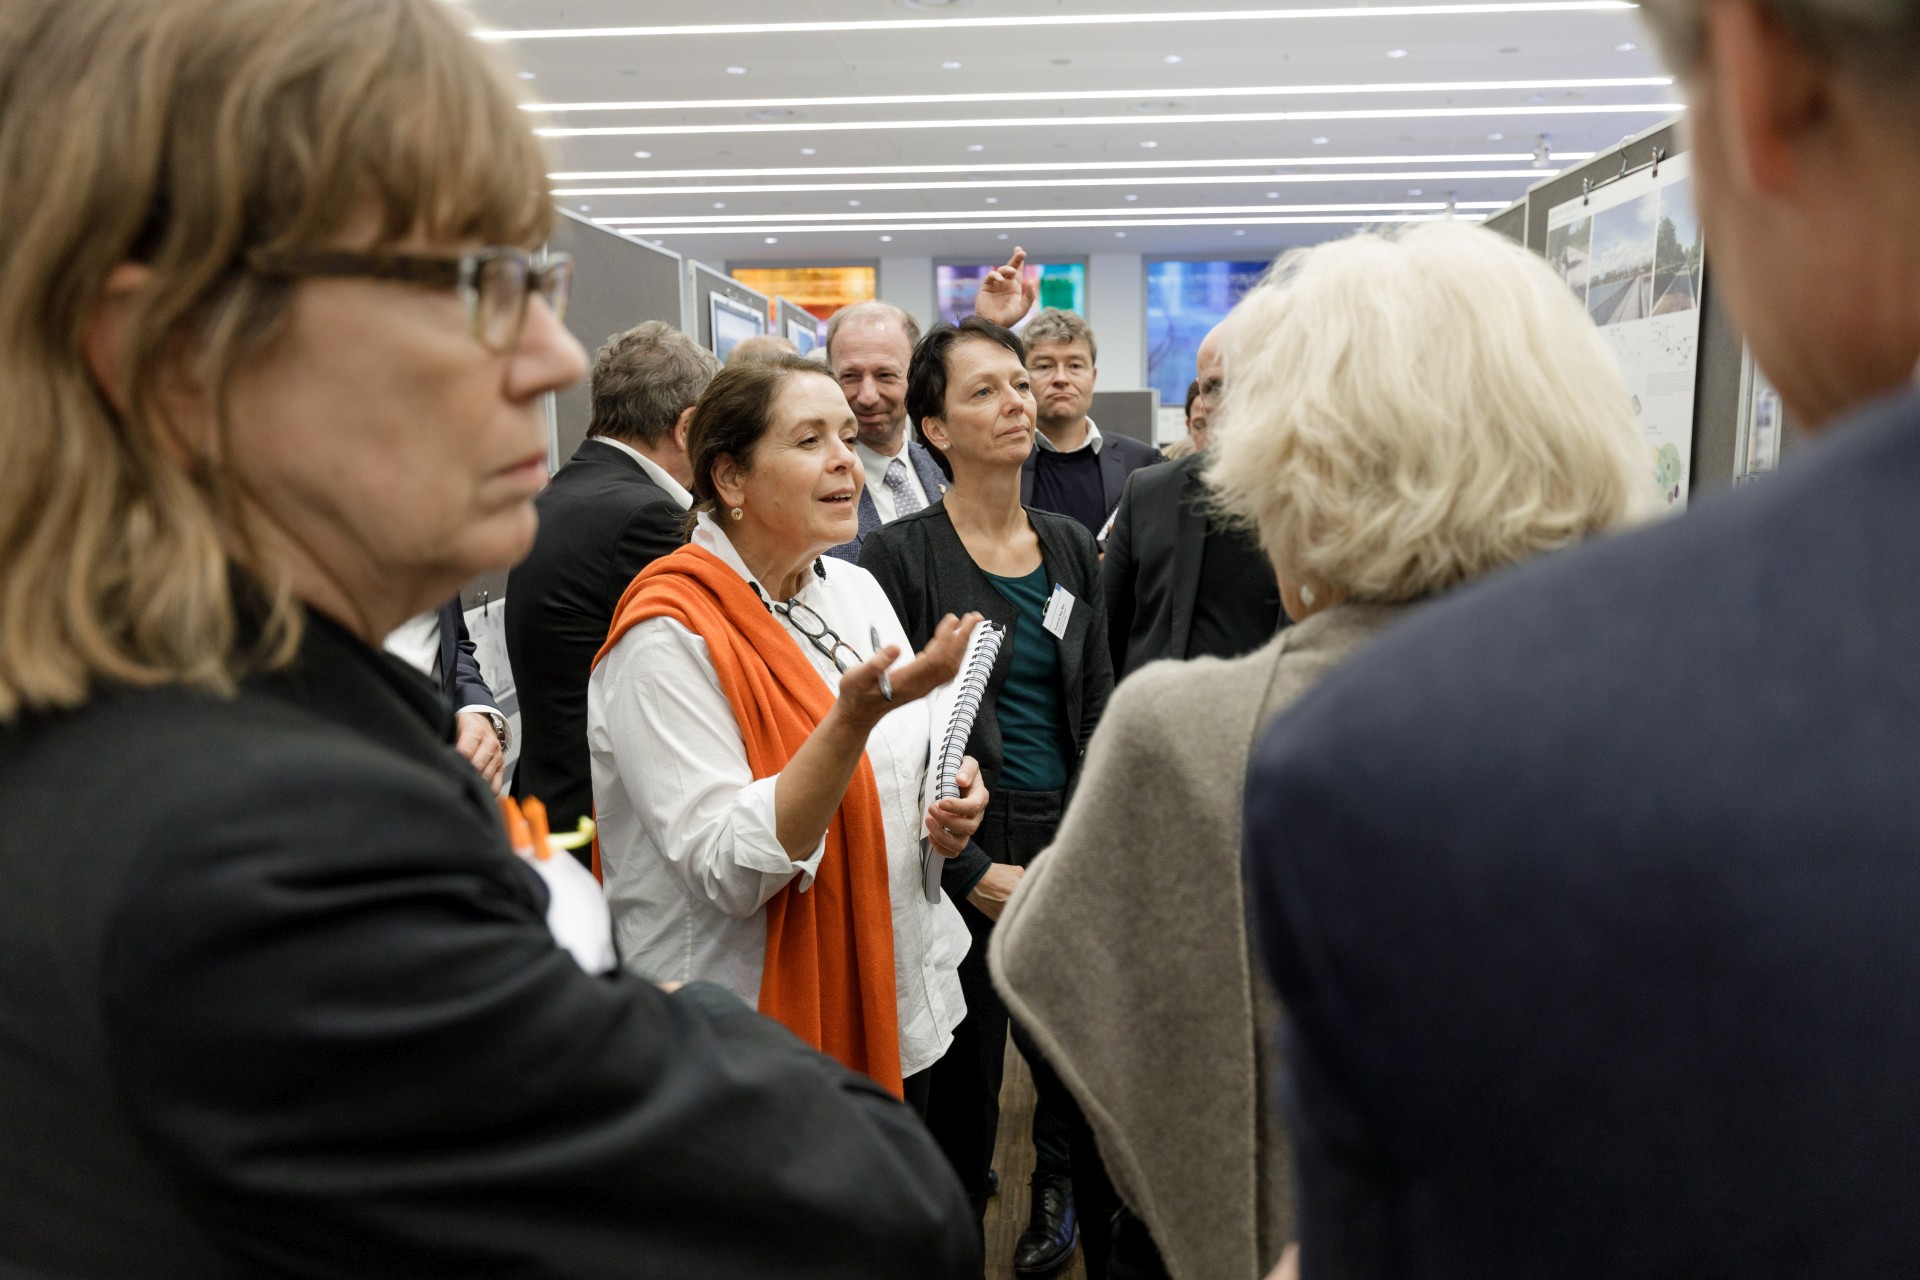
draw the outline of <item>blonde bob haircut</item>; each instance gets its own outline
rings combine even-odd
[[[1544,261],[1491,231],[1469,224],[1439,221],[1389,233],[1369,233],[1286,254],[1232,313],[1223,332],[1226,392],[1213,424],[1206,479],[1225,513],[1251,523],[1276,566],[1295,581],[1316,580],[1356,601],[1410,601],[1619,524],[1649,509],[1654,469],[1616,365],[1581,304]]]
[[[262,560],[221,457],[227,437],[226,392],[234,372],[274,339],[294,287],[257,277],[243,267],[249,253],[324,247],[385,248],[407,240],[538,245],[552,221],[543,160],[511,86],[442,0],[8,0],[0,8],[0,217],[11,241],[0,263],[0,722],[29,709],[75,706],[99,686],[178,684],[225,692],[243,670],[286,660],[297,642],[300,616],[282,570]],[[99,386],[84,353],[91,317],[111,273],[123,263],[144,264],[152,273],[128,305],[117,387]],[[215,408],[213,436],[187,447],[164,419],[158,389],[185,374]],[[238,642],[233,565],[264,592],[265,630],[258,646]]]

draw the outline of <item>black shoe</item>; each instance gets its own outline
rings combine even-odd
[[[1035,1172],[1031,1185],[1031,1204],[1029,1225],[1016,1242],[1014,1270],[1023,1275],[1050,1272],[1065,1263],[1072,1255],[1078,1241],[1076,1214],[1068,1177]]]
[[[1000,1177],[998,1169],[990,1169],[987,1175],[986,1184],[986,1196],[990,1199],[998,1196],[1000,1188]]]

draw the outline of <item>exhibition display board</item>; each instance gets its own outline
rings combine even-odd
[[[773,333],[792,341],[803,356],[811,354],[821,345],[824,328],[819,319],[807,308],[783,296],[775,296],[773,303]]]
[[[740,340],[767,331],[771,306],[769,298],[717,269],[695,261],[685,263],[684,316],[683,331],[724,359]]]
[[[1704,245],[1684,274],[1673,262],[1674,244],[1667,245],[1666,270],[1660,268],[1659,193],[1685,181],[1684,138],[1676,122],[1669,121],[1531,188],[1526,204],[1527,246],[1551,260],[1549,234],[1565,259],[1562,277],[1576,280],[1582,265],[1574,260],[1581,236],[1599,231],[1603,212],[1609,224],[1632,223],[1618,237],[1644,271],[1630,269],[1611,247],[1615,237],[1609,230],[1602,244],[1587,240],[1584,288],[1575,286],[1584,304],[1594,300],[1596,285],[1608,320],[1644,311],[1649,314],[1614,325],[1623,331],[1608,338],[1616,353],[1639,363],[1622,372],[1662,402],[1657,412],[1670,413],[1669,425],[1649,434],[1655,446],[1673,445],[1681,495],[1731,487],[1734,481],[1740,433],[1743,350],[1741,339],[1712,285],[1711,244]],[[1677,434],[1680,398],[1691,398],[1690,437],[1684,446]],[[1677,333],[1692,333],[1690,354],[1662,346]],[[1646,214],[1650,197],[1655,220],[1643,238],[1638,220]],[[1674,384],[1682,377],[1692,378],[1691,393],[1681,392]],[[1690,310],[1672,311],[1690,290]],[[1651,315],[1664,298],[1669,309],[1664,317]],[[1640,418],[1647,424],[1649,403],[1643,393]],[[1681,238],[1681,221],[1674,221],[1673,242]],[[1677,209],[1681,193],[1671,195],[1668,209]],[[1591,214],[1592,225],[1582,231],[1581,215]]]
[[[1483,225],[1513,241],[1522,245],[1526,244],[1528,201],[1524,198],[1513,206],[1487,218]]]

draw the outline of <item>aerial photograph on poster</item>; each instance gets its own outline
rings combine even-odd
[[[1588,312],[1597,325],[1608,326],[1640,320],[1652,316],[1656,229],[1661,201],[1657,189],[1594,215],[1587,301]]]
[[[1692,202],[1691,181],[1674,182],[1659,191],[1660,210],[1656,236],[1652,315],[1664,315],[1695,309],[1699,304],[1703,251],[1702,231]]]
[[[1587,298],[1592,240],[1593,220],[1590,216],[1581,218],[1550,229],[1547,238],[1546,255],[1550,263],[1584,305]]]

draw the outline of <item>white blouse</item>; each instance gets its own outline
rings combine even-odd
[[[805,862],[792,861],[776,837],[775,777],[754,780],[736,718],[720,687],[704,640],[674,620],[654,617],[631,628],[593,671],[588,688],[588,732],[604,881],[623,964],[649,980],[712,981],[757,1004],[765,947],[765,904],[792,880],[806,892],[824,855],[824,837]],[[931,716],[924,698],[887,714],[871,734],[866,748],[879,791],[888,862],[902,1074],[913,1075],[940,1059],[966,1011],[956,971],[970,944],[970,933],[946,894],[929,904],[921,888],[922,790],[930,750]],[[912,650],[888,598],[867,570],[823,556],[824,577],[810,571],[796,599],[815,611],[857,654],[869,652],[869,627],[877,627],[883,643]],[[703,513],[691,538],[751,583],[756,582],[719,526]],[[831,690],[840,678],[832,662],[783,619],[775,616]]]

